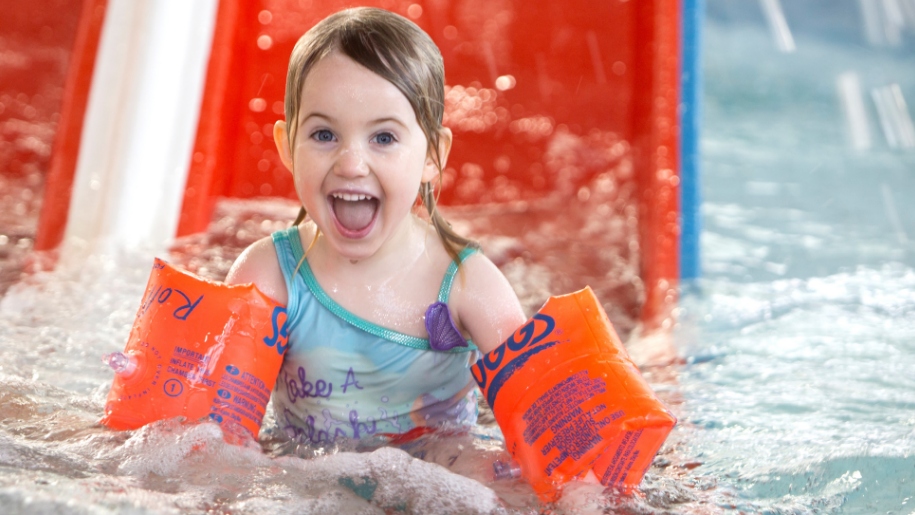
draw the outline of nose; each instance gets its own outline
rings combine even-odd
[[[369,167],[366,161],[364,151],[357,145],[353,144],[342,147],[337,156],[334,165],[334,173],[341,177],[350,178],[356,178],[368,175]]]

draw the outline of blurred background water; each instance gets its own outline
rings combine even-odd
[[[896,513],[915,514],[915,208],[915,148],[906,145],[905,116],[914,113],[910,105],[892,113],[886,95],[915,101],[915,2],[806,0],[794,2],[708,0],[704,30],[702,138],[702,278],[684,285],[672,342],[679,361],[646,367],[645,374],[681,419],[635,497],[621,497],[576,484],[556,510],[568,513]],[[338,454],[320,459],[266,443],[228,446],[213,425],[157,424],[135,432],[114,433],[96,426],[112,378],[99,356],[123,346],[149,271],[149,255],[142,252],[93,257],[82,265],[24,277],[0,299],[0,504],[7,513],[280,513],[487,512],[536,513],[545,511],[521,482],[490,482],[492,460],[505,456],[498,444],[482,436],[421,442],[432,461],[450,462],[455,448],[463,451],[448,470],[407,461],[407,453]],[[280,228],[296,208],[276,201],[226,206],[205,237],[180,241],[175,257],[208,276],[220,276],[239,249],[256,236]],[[3,197],[18,209],[4,219],[0,258],[27,253],[30,216],[41,197],[41,182],[32,175]],[[509,271],[526,302],[539,296],[561,270],[552,262]],[[495,253],[524,245],[523,237],[486,234],[486,226],[506,213],[454,212],[477,231]],[[566,220],[586,225],[611,222],[578,212]],[[653,341],[637,336],[628,343],[635,354]],[[559,223],[554,237],[585,238]],[[393,476],[384,471],[399,467],[411,472]],[[378,493],[373,502],[365,501],[366,488]]]
[[[915,145],[886,135],[876,97],[893,84],[908,102],[915,100],[915,13],[912,2],[783,2],[794,50],[779,50],[779,36],[765,17],[765,3],[710,1],[704,34],[704,102],[701,149],[704,193],[702,246],[704,278],[685,287],[676,334],[678,349],[686,362],[679,374],[685,425],[693,428],[684,452],[702,463],[692,471],[717,482],[716,505],[751,513],[915,513],[915,287]],[[905,16],[897,39],[885,23],[876,36],[867,32],[867,8],[884,16],[891,3]],[[859,117],[848,116],[848,76],[859,83]]]

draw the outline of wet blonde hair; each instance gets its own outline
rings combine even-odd
[[[442,172],[442,159],[439,148],[444,110],[444,67],[441,53],[430,37],[415,24],[403,17],[382,9],[363,7],[343,10],[322,20],[299,39],[292,52],[287,75],[285,99],[285,114],[288,129],[287,135],[290,148],[294,148],[303,86],[309,73],[316,63],[334,51],[338,51],[393,84],[407,99],[415,112],[417,121],[427,139],[427,153],[438,168],[440,179]],[[458,253],[468,246],[478,248],[478,243],[458,235],[436,209],[436,195],[432,182],[422,182],[418,194],[447,252],[458,263]],[[300,224],[307,214],[303,206],[294,224]]]

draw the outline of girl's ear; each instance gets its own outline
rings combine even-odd
[[[437,166],[431,154],[428,155],[426,160],[422,178],[422,182],[429,182],[435,180],[446,166],[452,143],[452,133],[449,128],[443,127],[439,132],[439,141],[438,148],[441,167],[441,171]]]
[[[293,171],[293,162],[288,136],[286,121],[280,120],[275,123],[273,133],[275,143],[281,160],[288,170]]]

